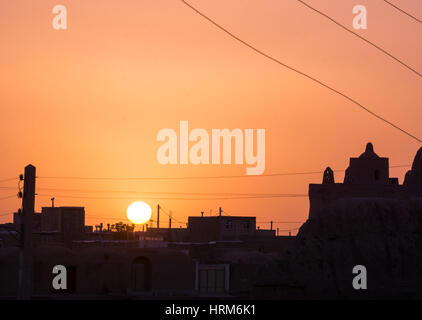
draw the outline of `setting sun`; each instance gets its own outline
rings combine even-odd
[[[127,216],[129,220],[135,224],[141,224],[145,223],[150,220],[152,212],[151,208],[150,207],[147,203],[139,201],[132,203],[127,209]]]

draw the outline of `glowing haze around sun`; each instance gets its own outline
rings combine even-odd
[[[140,201],[139,201],[132,203],[127,209],[127,216],[130,221],[135,224],[142,224],[148,222],[151,218],[152,211],[150,207],[147,203]]]

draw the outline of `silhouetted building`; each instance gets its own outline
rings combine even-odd
[[[148,240],[149,239],[161,240],[169,242],[173,242],[171,241],[177,242],[190,241],[189,237],[189,233],[187,228],[147,228],[146,232],[142,233],[140,233],[140,236]]]
[[[256,217],[226,216],[214,216],[212,217],[188,217],[188,224],[189,240],[193,242],[220,241],[227,241],[240,240],[242,236],[263,235],[275,236],[275,231],[268,233],[269,230],[256,230]]]
[[[0,248],[14,246],[18,246],[20,243],[20,228],[17,228],[15,224],[10,223],[6,223],[4,224],[0,224]]]
[[[422,148],[420,148],[417,153],[414,159],[411,170],[409,170],[406,174],[404,182],[404,186],[405,186],[412,190],[413,189],[419,189],[419,191],[422,187]]]
[[[344,184],[358,184],[362,185],[369,184],[390,184],[391,182],[389,176],[389,158],[379,157],[375,152],[372,143],[368,143],[365,152],[361,154],[358,158],[350,158],[350,164],[345,173]]]
[[[41,229],[41,213],[36,213],[36,211],[33,215],[32,221],[33,225],[33,231],[35,232],[39,232]],[[18,230],[20,230],[22,221],[22,211],[20,210],[17,212],[13,213],[13,223],[14,227]]]
[[[41,298],[58,295],[64,298],[68,295],[73,295],[80,298],[92,296],[101,297],[117,298],[125,296],[142,297],[191,296],[196,295],[195,286],[197,268],[195,262],[184,253],[179,250],[164,248],[160,249],[123,248],[104,248],[100,247],[79,249],[72,249],[56,246],[39,246],[34,249],[34,289],[33,296]],[[18,274],[19,248],[7,248],[0,251],[0,265],[2,266],[0,274],[0,297],[16,297],[18,286]],[[52,281],[55,275],[52,271],[55,265],[62,265],[66,267],[67,275],[67,290],[53,290]]]
[[[358,158],[350,158],[350,164],[345,172],[344,183],[335,183],[334,174],[329,167],[324,171],[322,184],[309,184],[309,195],[310,205],[309,218],[313,218],[317,216],[319,212],[338,199],[347,198],[406,198],[422,195],[422,147],[418,152],[413,163],[412,169],[407,174],[403,185],[399,185],[398,178],[389,178],[389,158],[380,157],[374,152],[374,148],[372,144],[368,142],[365,152],[361,154]]]
[[[228,216],[211,216],[206,217],[202,216],[189,216],[187,228],[149,228],[144,232],[137,232],[139,239],[162,240],[167,242],[192,243],[197,243],[215,241],[238,241],[245,240],[252,241],[257,238],[275,238],[275,230],[256,229],[256,217]]]
[[[41,232],[45,242],[61,242],[70,245],[73,240],[79,240],[84,238],[85,226],[85,211],[84,207],[43,207],[41,214]],[[51,239],[48,239],[49,235]]]

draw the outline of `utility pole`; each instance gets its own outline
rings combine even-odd
[[[159,229],[159,224],[160,210],[160,206],[158,203],[157,208],[157,229]]]
[[[32,255],[32,247],[33,219],[35,204],[35,190],[36,168],[29,164],[25,169],[24,180],[24,188],[22,204],[23,208],[21,227],[21,239],[20,262],[19,276],[18,295],[18,299],[26,300],[31,298],[33,290],[32,276],[33,272]]]
[[[168,241],[171,242],[172,240],[171,221],[172,223],[172,213],[173,212],[169,211],[169,224],[168,237]]]
[[[272,232],[273,228],[273,221],[270,221],[270,229]]]
[[[219,215],[221,218],[222,214],[222,209],[223,208],[219,207]]]

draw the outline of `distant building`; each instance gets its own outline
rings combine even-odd
[[[405,176],[404,185],[406,187],[411,191],[420,190],[422,189],[422,148],[420,148],[417,153],[414,159],[411,170],[408,171]]]
[[[213,241],[239,241],[247,239],[249,240],[258,238],[275,238],[275,230],[261,230],[256,228],[256,217],[228,216],[189,216],[188,221],[187,228],[149,228],[144,232],[137,232],[139,239],[147,239],[162,240],[168,242],[203,243]]]
[[[358,158],[350,158],[350,164],[345,173],[344,184],[352,184],[356,185],[375,184],[383,185],[390,184],[396,184],[397,179],[389,179],[389,158],[379,157],[375,152],[372,143],[368,143],[365,152],[361,154]]]
[[[41,214],[36,212],[35,212],[32,219],[33,227],[34,232],[39,232],[41,229]],[[20,210],[18,210],[18,212],[13,213],[13,224],[16,229],[20,230],[21,226],[22,216],[22,211]]]
[[[64,298],[68,295],[75,298],[99,297],[120,299],[124,297],[154,298],[167,297],[190,297],[198,295],[196,288],[199,270],[197,263],[187,255],[179,250],[163,248],[157,249],[127,248],[105,248],[101,247],[78,249],[73,249],[57,246],[40,246],[33,249],[33,278],[34,284],[33,297],[40,298],[54,298],[54,296]],[[0,274],[0,298],[15,298],[18,290],[19,248],[10,248],[6,250],[0,250],[0,265],[2,266]],[[52,281],[55,275],[51,272],[56,265],[62,265],[66,267],[67,277],[67,290],[53,290]]]
[[[50,234],[51,242],[61,242],[69,245],[74,240],[84,239],[85,229],[85,211],[84,207],[43,207],[41,214],[41,232],[45,240]]]
[[[214,216],[210,217],[188,217],[188,226],[189,240],[192,242],[221,241],[233,241],[240,240],[246,236],[269,236],[275,237],[275,231],[271,230],[256,230],[256,217],[228,216]]]
[[[0,248],[13,246],[17,246],[20,244],[19,239],[19,233],[20,229],[17,229],[15,225],[11,223],[6,223],[4,224],[0,224]]]
[[[188,229],[186,228],[150,228],[150,227],[144,232],[139,232],[139,237],[142,238],[160,240],[171,242],[173,241],[176,242],[181,242],[190,241],[189,236]]]
[[[334,173],[329,166],[324,172],[322,184],[309,184],[309,195],[310,205],[309,218],[313,218],[318,217],[322,210],[338,199],[347,198],[368,198],[372,197],[383,198],[406,198],[416,196],[422,196],[422,147],[418,152],[415,158],[412,168],[406,175],[405,180],[403,185],[399,185],[398,178],[389,178],[389,158],[380,157],[374,152],[374,148],[372,144],[368,142],[365,152],[361,154],[358,158],[350,158],[350,164],[345,172],[344,183],[335,183]]]

